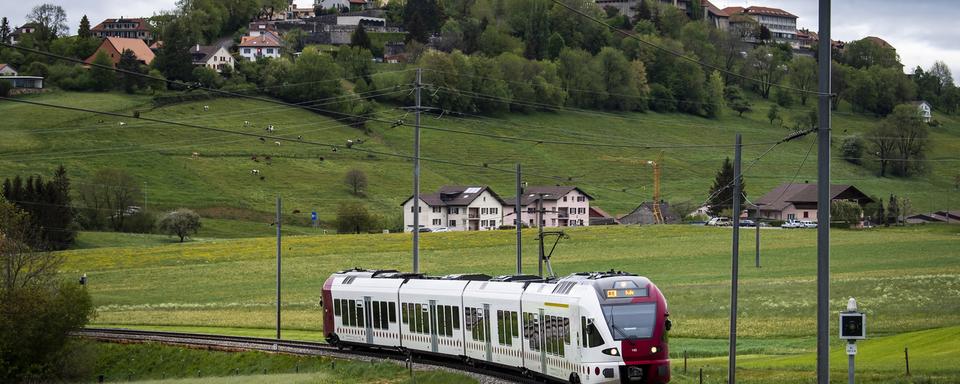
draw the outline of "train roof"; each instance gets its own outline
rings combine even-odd
[[[556,278],[545,278],[534,275],[501,275],[493,277],[480,273],[473,273],[453,274],[441,276],[431,276],[421,273],[400,272],[396,270],[370,270],[357,267],[352,269],[336,272],[343,275],[370,278],[417,280],[453,280],[476,281],[536,283],[558,284],[564,282],[570,282],[601,286],[605,286],[608,281],[602,281],[609,278],[629,278],[628,280],[650,281],[646,278],[632,273],[612,270],[604,271],[574,273],[564,277]]]

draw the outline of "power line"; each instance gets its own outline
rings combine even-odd
[[[642,39],[633,34],[627,32],[617,28],[593,16],[572,7],[559,0],[551,0],[556,4],[561,6],[566,9],[598,24],[602,25],[615,32],[644,44],[653,48],[701,66],[710,69],[745,80],[758,83],[764,85],[771,86],[786,90],[818,96],[833,96],[835,95],[796,88],[768,82],[758,79],[745,76],[708,63],[702,62],[697,59],[669,49]]]
[[[186,123],[168,121],[140,116],[140,120],[158,123],[162,123],[196,129],[252,137],[326,147],[333,149],[345,149],[358,152],[413,160],[414,156],[350,146],[289,138],[284,137],[241,132]],[[1,100],[80,112],[121,117],[128,117],[119,113],[94,110],[83,108],[50,104],[41,102],[5,97],[0,97]],[[420,161],[463,167],[486,169],[507,173],[514,174],[514,170],[490,166],[489,164],[472,164],[446,160],[420,157]],[[571,181],[573,177],[565,178],[548,175],[525,173],[528,176],[560,181]],[[592,187],[635,196],[624,189],[618,189],[594,185]]]

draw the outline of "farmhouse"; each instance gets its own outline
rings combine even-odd
[[[140,39],[148,42],[153,41],[151,27],[146,18],[125,18],[121,17],[116,19],[107,19],[94,27],[90,30],[95,37],[103,38],[110,37],[133,38]]]
[[[128,50],[132,51],[139,61],[145,65],[149,65],[155,57],[154,53],[142,39],[133,38],[107,37],[92,55],[85,60],[85,64],[92,64],[99,52],[105,52],[112,62],[115,68],[120,61],[121,57],[123,51]]]
[[[243,36],[241,42],[238,46],[238,50],[241,56],[251,61],[255,61],[259,58],[267,57],[272,58],[277,58],[281,56],[281,50],[283,46],[279,38],[271,32],[267,31],[261,31],[257,36]]]
[[[194,66],[205,67],[221,72],[227,67],[234,69],[234,59],[224,47],[220,46],[202,46],[197,43],[190,51],[192,58],[192,62]]]
[[[928,102],[924,100],[919,100],[921,101],[916,101],[909,103],[917,108],[918,113],[922,121],[926,123],[930,122],[932,118],[932,105]]]
[[[531,227],[537,226],[536,220],[537,214],[537,202],[542,198],[542,206],[545,211],[542,216],[543,220],[540,224],[545,227],[590,226],[590,201],[595,199],[576,186],[532,186],[524,189],[524,194],[520,197],[521,211],[521,222]],[[517,197],[505,199],[505,204],[503,208],[503,223],[512,224],[515,219],[514,213]]]
[[[420,194],[419,226],[430,228],[444,227],[456,231],[497,229],[502,223],[503,200],[493,190],[486,186],[443,186],[437,193]],[[413,231],[414,201],[412,196],[402,203],[404,220],[404,231]]]
[[[752,216],[757,217],[756,212],[759,206],[759,217],[772,220],[817,220],[817,184],[782,184],[755,201],[755,205],[749,208],[753,211]],[[830,190],[831,200],[852,200],[863,206],[875,201],[857,188],[851,185],[831,185]]]
[[[618,221],[622,224],[656,224],[656,222],[653,211],[654,203],[650,202],[642,202],[639,206],[629,213],[619,218]],[[679,218],[673,214],[668,203],[662,201],[659,203],[660,207],[660,211],[663,215],[664,223],[670,224],[680,222]]]
[[[18,75],[18,72],[11,66],[7,64],[0,63],[0,76],[14,76]]]

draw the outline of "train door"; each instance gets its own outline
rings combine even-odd
[[[581,354],[582,338],[579,322],[580,317],[579,312],[579,306],[575,304],[569,305],[568,319],[564,321],[567,334],[570,339],[568,344],[570,347],[566,352],[567,360],[575,364],[579,364],[582,360]]]
[[[540,353],[541,373],[546,374],[547,372],[546,340],[545,326],[543,321],[544,317],[544,311],[542,308],[538,310],[537,321],[539,333],[539,337]]]
[[[372,316],[371,310],[372,306],[370,296],[365,296],[364,299],[364,308],[363,308],[365,323],[366,342],[369,344],[373,344]]]
[[[485,322],[483,322],[484,330],[486,354],[486,361],[492,361],[492,351],[490,325],[491,321],[490,312],[490,304],[484,304],[483,313]]]
[[[437,316],[436,313],[436,300],[429,300],[429,318],[431,341],[431,352],[438,352]]]

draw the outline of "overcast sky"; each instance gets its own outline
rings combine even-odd
[[[960,22],[960,0],[833,0],[833,39],[847,41],[869,36],[880,36],[896,48],[908,72],[918,65],[928,69],[935,60],[944,60],[950,67],[956,80],[960,81]],[[175,0],[46,0],[65,7],[71,32],[75,32],[81,16],[87,14],[93,25],[106,18],[145,16],[174,8]],[[817,0],[712,0],[717,7],[758,5],[781,8],[799,16],[798,27],[817,31]],[[44,2],[31,0],[8,0],[0,12],[0,16],[7,16],[13,25],[20,25],[31,8]],[[310,0],[298,0],[297,3],[310,3]]]

